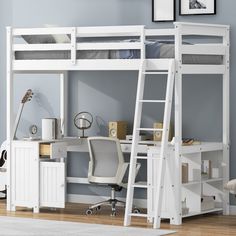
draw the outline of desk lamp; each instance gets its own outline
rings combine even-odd
[[[84,112],[81,112],[77,114],[76,115],[74,119],[74,124],[77,129],[82,130],[82,136],[79,137],[81,138],[86,138],[88,137],[84,135],[84,133],[85,129],[89,129],[92,125],[93,121],[93,117],[91,113],[83,111]]]

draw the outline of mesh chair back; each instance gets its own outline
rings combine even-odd
[[[89,140],[88,141],[90,156],[90,171],[89,176],[90,176],[94,177],[93,180],[95,182],[97,177],[99,183],[102,177],[104,181],[106,179],[108,180],[104,182],[110,183],[114,183],[115,178],[117,178],[118,173],[120,168],[121,168],[124,163],[124,160],[119,141],[118,139],[109,138],[105,137],[91,137],[87,139]]]

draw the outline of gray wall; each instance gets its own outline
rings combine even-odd
[[[160,28],[171,27],[172,23],[152,23],[151,18],[151,0],[49,0],[38,1],[34,0],[12,0],[12,9],[9,8],[10,4],[8,0],[2,1],[0,3],[0,9],[5,13],[4,20],[0,22],[0,38],[5,37],[3,26],[12,21],[12,25],[16,27],[35,27],[50,24],[62,26],[120,25],[135,24],[143,24],[151,28]],[[137,77],[137,73],[130,72],[126,73],[116,72],[71,72],[69,75],[70,79],[69,90],[70,94],[69,101],[69,127],[70,135],[77,135],[78,131],[73,126],[73,116],[79,111],[85,110],[92,112],[96,120],[92,129],[88,131],[88,135],[107,134],[106,124],[110,120],[124,119],[129,121],[129,129],[131,131],[133,116]],[[194,137],[202,140],[217,141],[221,140],[221,125],[222,119],[221,114],[222,108],[221,101],[222,95],[221,80],[213,76],[184,78],[184,84],[183,105],[184,109],[183,120],[183,137]],[[16,109],[20,98],[27,87],[36,90],[36,98],[31,103],[27,104],[19,130],[19,135],[23,136],[28,134],[28,126],[33,123],[40,125],[41,118],[47,116],[58,116],[59,112],[58,101],[59,95],[57,91],[58,85],[58,77],[52,75],[38,76],[32,75],[24,76],[17,76],[16,88]],[[177,21],[184,21],[210,23],[230,24],[232,45],[231,50],[231,64],[234,65],[236,52],[234,45],[236,26],[234,8],[236,4],[234,0],[219,1],[217,3],[217,16],[188,16],[182,17],[178,16],[178,0],[176,5]],[[86,169],[81,162],[87,162],[87,153],[76,159],[77,154],[72,154],[69,158],[68,173],[76,176],[80,173],[86,174]],[[5,114],[5,57],[3,57],[0,64],[1,88],[1,114]],[[151,81],[147,87],[146,94],[151,97],[163,94],[163,83],[158,81]],[[143,122],[150,126],[154,120],[161,120],[161,110],[146,108]],[[68,190],[72,193],[101,193],[99,188],[76,186],[71,185]],[[236,139],[236,127],[233,122],[236,117],[235,105],[231,105],[231,143],[233,144]],[[235,145],[231,145],[231,178],[236,177]],[[235,85],[234,75],[236,75],[235,67],[231,67],[231,104],[235,99],[234,89]],[[5,120],[3,116],[1,123],[0,141],[5,139]],[[3,41],[0,49],[4,50]],[[47,81],[45,77],[53,77]],[[6,14],[12,10],[12,14]]]
[[[0,92],[1,96],[0,103],[0,112],[1,116],[0,123],[0,142],[4,141],[6,134],[5,136],[6,129],[5,131],[6,118],[6,114],[5,116],[6,110],[6,82],[5,78],[6,72],[6,47],[5,26],[7,25],[11,25],[12,21],[12,4],[11,0],[7,1],[4,1],[0,0],[0,49],[1,53],[0,64]]]

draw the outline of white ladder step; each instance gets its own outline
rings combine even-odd
[[[134,156],[135,159],[141,159],[142,160],[147,159],[147,156]]]
[[[159,75],[157,74],[162,75],[167,75],[168,73],[168,71],[164,72],[143,72],[143,74],[148,75]]]
[[[133,132],[134,134],[131,151],[131,157],[132,161],[130,167],[129,177],[127,191],[126,209],[125,212],[124,225],[127,226],[131,224],[131,217],[143,217],[152,218],[154,228],[160,228],[160,218],[162,207],[162,200],[165,181],[164,182],[166,167],[166,157],[168,149],[168,141],[171,112],[175,73],[175,60],[171,59],[170,58],[169,63],[168,71],[164,70],[146,70],[146,61],[144,60],[141,62],[137,87],[136,105],[135,112]],[[138,141],[137,143],[139,133],[143,131],[150,132],[161,131],[163,136],[161,143],[160,152],[157,152],[158,156],[153,154],[149,157],[144,156],[139,156],[138,147]],[[148,128],[141,127],[141,122],[142,108],[145,103],[164,103],[164,107],[163,128],[156,128],[152,127]],[[145,75],[166,75],[165,78],[167,81],[165,98],[160,97],[165,100],[148,100],[144,99],[144,95]],[[154,181],[151,175],[147,175],[147,183],[135,181],[136,173],[137,159],[147,159],[147,164],[152,170],[152,160],[157,158],[161,159],[158,162],[158,167],[155,167],[150,174],[155,171],[156,175]],[[132,212],[133,201],[135,188],[147,189],[147,214],[140,214]],[[155,193],[155,197],[154,199],[153,193]]]
[[[165,100],[139,100],[139,102],[146,103],[164,103],[167,101]]]
[[[131,213],[130,216],[143,217],[147,217],[147,214],[133,213]]]
[[[136,130],[141,131],[163,131],[163,129],[153,128],[139,128]]]
[[[133,187],[136,188],[148,188],[147,182],[138,182],[134,184]]]

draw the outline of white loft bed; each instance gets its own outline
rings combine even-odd
[[[147,29],[143,26],[77,27],[55,28],[22,28],[22,29],[7,27],[7,130],[8,152],[8,188],[7,210],[15,210],[14,197],[14,191],[12,187],[13,178],[11,160],[13,140],[12,129],[13,131],[13,94],[14,74],[19,73],[49,73],[60,74],[61,93],[60,103],[62,126],[64,136],[67,136],[67,123],[66,119],[67,115],[67,71],[98,70],[123,70],[121,71],[132,70],[141,71],[141,64],[145,60],[147,70],[152,71],[158,70],[163,71],[168,70],[170,59],[175,59],[176,63],[175,88],[175,133],[174,164],[179,171],[176,177],[177,186],[181,186],[181,162],[180,158],[183,153],[194,153],[202,150],[209,151],[221,150],[223,154],[222,162],[225,166],[223,173],[223,182],[227,181],[229,177],[229,71],[229,26],[224,25],[201,24],[174,22],[174,29]],[[205,143],[196,147],[185,147],[183,150],[181,145],[182,135],[182,74],[218,74],[223,76],[223,129],[222,142],[217,144]],[[174,58],[146,58],[145,49],[145,44],[146,40],[160,37],[168,37],[170,36],[174,38]],[[87,50],[140,50],[140,58],[130,59],[78,59],[78,53]],[[17,43],[15,39],[24,35],[61,35],[70,35],[70,43],[55,43],[51,44],[45,43],[37,44]],[[37,52],[70,51],[70,57],[66,59],[17,59],[16,52]],[[199,55],[222,57],[221,63],[212,64],[214,63],[194,64],[192,63],[184,64],[183,59],[184,55],[200,56]],[[197,39],[199,36],[210,37],[216,37],[221,39],[220,43],[188,44],[183,43],[183,40],[187,35]],[[135,41],[127,41],[96,42],[92,41],[80,42],[79,38],[123,38],[126,37],[139,39]],[[225,193],[222,208],[226,214],[229,212],[229,202],[228,195]],[[181,203],[181,190],[177,188],[175,193],[177,202]],[[181,214],[175,223],[180,224],[182,219]]]

